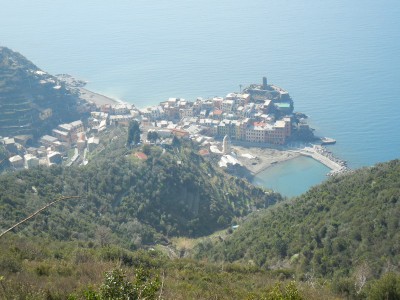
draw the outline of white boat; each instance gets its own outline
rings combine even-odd
[[[325,145],[334,144],[336,143],[336,140],[331,138],[326,137],[322,137],[324,138],[321,138],[321,145]]]

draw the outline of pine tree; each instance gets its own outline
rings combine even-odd
[[[127,146],[133,145],[137,145],[140,141],[140,137],[141,131],[139,127],[139,123],[135,120],[134,120],[129,123],[127,142]]]

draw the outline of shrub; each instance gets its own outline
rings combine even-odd
[[[400,300],[400,276],[393,273],[387,273],[381,278],[372,284],[368,292],[368,299],[375,300],[380,300],[380,299],[384,300],[388,299],[389,300]]]

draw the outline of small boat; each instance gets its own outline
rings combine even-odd
[[[325,145],[334,144],[336,143],[336,140],[331,138],[326,137],[322,137],[324,138],[321,138],[321,145]]]

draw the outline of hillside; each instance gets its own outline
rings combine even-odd
[[[289,279],[283,280],[277,273],[267,272],[254,267],[232,264],[219,265],[187,259],[169,259],[161,253],[153,250],[147,251],[141,250],[133,252],[116,246],[102,246],[79,242],[62,242],[38,238],[22,238],[10,233],[0,244],[0,299],[85,299],[89,300],[112,299],[128,299],[127,292],[130,282],[135,284],[139,291],[148,290],[147,297],[133,297],[129,299],[167,299],[176,300],[199,299],[283,299],[300,300],[339,299],[325,287],[319,286],[315,289],[306,283],[298,282]],[[125,292],[124,296],[109,295],[113,291]],[[109,274],[122,275],[110,277],[117,279],[111,283]],[[120,281],[127,283],[119,286]],[[277,298],[281,295],[286,297]],[[104,295],[107,291],[108,297]]]
[[[220,299],[380,299],[388,293],[400,294],[400,277],[387,271],[399,271],[399,186],[400,161],[395,161],[360,170],[350,175],[332,178],[325,183],[290,201],[282,202],[279,195],[257,188],[242,180],[228,176],[199,156],[195,145],[184,141],[168,149],[147,145],[126,149],[127,129],[117,127],[104,134],[99,150],[91,154],[89,165],[65,168],[60,167],[36,168],[0,176],[0,230],[2,231],[61,195],[79,195],[81,199],[70,199],[59,203],[1,238],[0,249],[0,297],[47,299],[101,299],[88,296],[103,293],[109,271],[126,273],[129,279],[137,283],[134,275],[142,269],[157,294],[162,292],[165,299],[214,299],[216,294]],[[161,249],[167,255],[173,248],[170,237],[203,237],[194,252],[198,260],[170,259],[153,249]],[[241,225],[232,234],[230,229],[211,238],[204,236],[237,222]],[[147,153],[147,160],[138,159],[134,154],[140,151]],[[130,251],[139,248],[150,249],[137,252]],[[160,289],[161,280],[165,286]]]
[[[204,242],[198,246],[197,258],[208,258],[215,261],[239,261],[253,264],[269,269],[284,268],[301,275],[331,278],[356,276],[361,273],[367,278],[377,277],[389,271],[399,271],[400,263],[400,160],[395,160],[369,168],[365,168],[346,176],[335,177],[320,185],[313,188],[303,195],[290,201],[281,203],[272,208],[254,215],[241,225],[240,228],[222,242]]]
[[[358,171],[352,175],[334,178],[290,202],[282,202],[254,214],[224,241],[212,244],[206,236],[197,249],[200,260],[168,258],[153,248],[131,252],[128,248],[136,248],[142,243],[166,242],[166,237],[175,235],[198,236],[222,227],[220,217],[226,215],[226,222],[249,212],[251,206],[260,207],[267,205],[280,197],[249,186],[246,182],[228,177],[213,168],[186,145],[165,151],[155,147],[146,147],[127,150],[120,146],[125,142],[121,138],[114,139],[118,132],[110,132],[109,140],[88,166],[79,168],[41,168],[0,176],[0,194],[1,230],[59,195],[82,195],[81,199],[62,202],[18,229],[2,237],[0,245],[0,297],[7,299],[118,299],[112,296],[122,292],[121,300],[136,287],[141,291],[151,294],[148,299],[394,299],[400,294],[400,277],[390,272],[398,269],[399,181],[400,161],[394,161]],[[141,149],[149,155],[145,162],[132,158],[132,153]],[[199,197],[197,214],[193,209],[192,199]],[[193,222],[193,218],[198,219],[201,223]]]
[[[42,206],[63,195],[79,195],[81,199],[71,199],[58,204],[39,216],[18,231],[25,236],[40,236],[58,240],[70,240],[99,241],[103,244],[116,243],[133,249],[140,246],[157,242],[167,243],[168,236],[184,236],[195,237],[209,234],[218,229],[225,228],[233,221],[245,216],[257,208],[265,207],[281,199],[280,194],[275,194],[253,186],[243,180],[228,176],[215,168],[192,150],[192,145],[182,145],[167,151],[155,146],[147,146],[130,150],[125,149],[126,131],[117,128],[106,137],[102,138],[103,144],[98,154],[92,154],[91,161],[87,166],[64,168],[60,167],[38,168],[0,176],[0,229],[4,230],[15,222],[27,216]],[[132,155],[138,151],[146,151],[148,158],[145,162]]]
[[[5,47],[0,47],[0,136],[30,135],[39,136],[48,130],[61,123],[76,120],[79,116],[77,107],[78,95],[55,77],[48,74],[40,69],[20,54]]]

